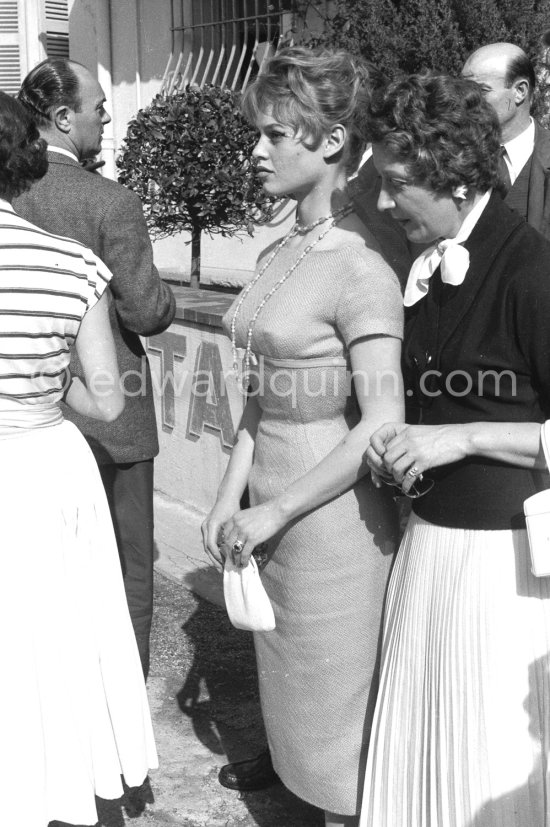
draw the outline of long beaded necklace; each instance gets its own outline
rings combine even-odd
[[[320,225],[328,221],[328,225],[311,243],[307,245],[297,259],[262,299],[248,325],[242,382],[243,392],[247,392],[250,375],[251,344],[254,327],[257,319],[264,306],[274,294],[286,281],[309,252],[322,240],[335,225],[353,210],[353,206],[348,204],[306,226],[296,222],[288,233],[279,243],[264,265],[243,291],[237,303],[231,322],[231,341],[234,373],[238,380],[238,357],[236,343],[236,320],[244,300],[253,287],[265,273],[277,255],[289,241],[299,233],[305,234]]]

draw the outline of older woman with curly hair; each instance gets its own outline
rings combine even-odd
[[[508,209],[498,192],[499,128],[494,113],[474,82],[427,74],[396,81],[371,106],[369,127],[374,161],[382,182],[379,206],[402,224],[410,241],[430,245],[414,263],[405,290],[406,326],[403,361],[409,424],[387,423],[372,436],[368,456],[372,469],[385,481],[419,493],[393,570],[386,609],[380,688],[369,751],[361,825],[368,827],[520,827],[549,825],[550,676],[550,579],[532,575],[523,511],[524,500],[543,487],[540,427],[550,414],[550,245],[516,213]]]
[[[46,233],[18,216],[10,201],[47,171],[46,147],[25,108],[0,91],[0,478],[2,573],[0,584],[0,649],[11,678],[3,683],[0,711],[2,800],[2,820],[11,827],[46,827],[51,820],[88,826],[97,822],[96,797],[117,798],[123,794],[122,775],[129,785],[139,785],[157,761],[141,666],[126,601],[110,513],[95,460],[77,427],[63,419],[59,404],[61,399],[81,414],[112,422],[124,406],[108,313],[107,287],[111,274],[102,262],[78,242]],[[70,349],[74,346],[82,363],[84,382],[69,375]]]

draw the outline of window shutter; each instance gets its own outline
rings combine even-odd
[[[68,0],[45,0],[46,38],[46,50],[48,58],[69,57],[69,13]]]
[[[6,93],[13,94],[18,91],[21,83],[21,69],[19,39],[18,0],[0,0],[0,89]]]

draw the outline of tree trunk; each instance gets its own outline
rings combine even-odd
[[[199,288],[200,274],[201,246],[201,230],[195,227],[192,229],[191,254],[191,264],[190,287],[195,289]]]

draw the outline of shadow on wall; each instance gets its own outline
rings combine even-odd
[[[112,62],[113,84],[134,85],[138,77],[142,85],[154,80],[159,90],[172,47],[172,0],[120,0],[110,4],[97,3],[93,0],[73,0],[69,16],[69,27],[71,46],[71,57],[88,66],[102,65],[109,70],[107,63]],[[106,42],[111,27],[111,44]]]

